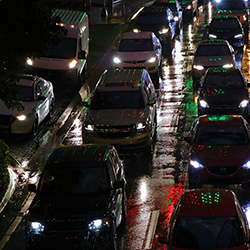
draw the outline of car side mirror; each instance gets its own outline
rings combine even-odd
[[[155,104],[156,102],[156,100],[154,99],[152,99],[148,101],[148,105],[150,106]]]
[[[247,82],[247,87],[250,88],[250,82]]]
[[[124,180],[120,180],[122,181],[115,181],[113,184],[113,189],[117,189],[124,188],[124,183],[125,185]]]
[[[158,242],[164,244],[168,244],[167,236],[165,235],[159,235],[158,238]]]
[[[161,49],[161,46],[160,45],[156,45],[155,49],[158,50],[156,49]]]
[[[193,56],[194,54],[194,52],[189,52],[189,55]]]
[[[90,105],[91,104],[87,101],[82,101],[82,105],[85,107],[89,107]]]
[[[46,100],[46,97],[45,96],[41,96],[41,95],[37,97],[37,100],[43,100],[41,101]]]
[[[86,59],[86,51],[80,51],[78,55],[78,58],[81,59]]]
[[[186,136],[185,135],[184,140],[190,144],[192,144],[191,136]]]
[[[36,185],[34,184],[28,184],[28,191],[33,192],[37,193],[36,192],[37,190],[36,189]]]

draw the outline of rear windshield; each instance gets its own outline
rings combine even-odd
[[[210,28],[216,28],[225,29],[223,28],[232,29],[236,28],[240,29],[240,25],[237,19],[216,19],[212,20],[212,21],[210,25]]]

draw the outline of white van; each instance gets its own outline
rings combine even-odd
[[[87,66],[86,61],[89,50],[89,27],[88,16],[85,12],[70,10],[56,9],[53,15],[60,17],[62,23],[58,24],[63,26],[67,29],[68,33],[62,40],[60,45],[54,46],[50,46],[46,55],[47,56],[42,56],[33,60],[30,58],[27,59],[27,72],[40,76],[50,80],[69,79],[70,82],[77,83],[84,77],[86,68]]]

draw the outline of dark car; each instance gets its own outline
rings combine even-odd
[[[164,7],[169,8],[174,16],[174,21],[175,19],[176,23],[177,32],[180,32],[181,28],[182,28],[183,14],[182,6],[180,4],[178,0],[155,0],[152,5],[155,6]]]
[[[183,13],[183,23],[189,23],[193,21],[193,17],[196,16],[197,12],[198,5],[198,1],[196,0],[180,0],[179,2],[182,7]]]
[[[125,190],[126,184],[123,165],[115,148],[109,145],[84,144],[80,146],[65,146],[55,149],[48,159],[39,182],[37,189],[34,184],[29,184],[29,190],[35,192],[36,195],[30,207],[26,223],[26,237],[27,249],[54,249],[61,245],[60,249],[72,249],[76,245],[85,249],[117,249],[116,234],[116,230],[126,216],[126,194]]]
[[[184,138],[190,145],[188,159],[188,166],[189,188],[197,188],[205,184],[221,185],[236,184],[243,184],[246,188],[249,184],[250,180],[250,138],[249,125],[245,119],[240,115],[204,115],[197,118],[194,122],[189,134],[191,135]]]
[[[159,242],[167,244],[167,250],[188,249],[192,250],[197,249],[224,249],[245,250],[249,249],[248,243],[249,241],[249,226],[246,214],[234,192],[228,189],[210,188],[212,189],[206,188],[203,189],[187,190],[182,195],[172,214],[167,231],[167,235],[160,235],[158,238]]]
[[[152,6],[147,6],[143,8],[137,13],[137,15],[132,16],[133,29],[131,29],[135,32],[146,31],[150,31],[154,32],[161,42],[163,47],[167,46],[172,48],[174,44],[176,25],[172,11],[168,8],[164,7]]]
[[[207,36],[208,39],[224,39],[228,41],[233,47],[238,49],[242,51],[244,47],[244,31],[241,24],[238,19],[237,17],[227,16],[218,16],[213,18],[208,27]]]
[[[249,93],[248,89],[250,85],[247,80],[247,79],[242,73],[240,69],[236,68],[230,68],[214,67],[208,69],[201,81],[201,85],[198,92],[198,115],[209,114],[236,114],[243,115],[248,120],[250,112],[249,97]]]

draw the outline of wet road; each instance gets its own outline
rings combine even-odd
[[[127,192],[128,200],[127,204],[128,210],[126,225],[120,229],[119,234],[120,249],[163,249],[163,245],[157,243],[156,238],[157,234],[163,232],[176,203],[184,190],[188,188],[187,183],[187,176],[186,159],[188,151],[188,145],[184,142],[183,137],[189,130],[192,122],[197,116],[197,108],[194,102],[191,74],[190,75],[192,58],[189,54],[195,47],[198,41],[202,39],[205,27],[211,18],[208,11],[204,12],[200,10],[199,17],[195,21],[193,25],[185,25],[181,34],[176,42],[172,58],[167,58],[162,70],[161,85],[158,95],[157,122],[158,120],[157,137],[154,147],[154,153],[151,155],[147,155],[142,152],[138,154],[121,155],[125,166],[126,177],[128,182],[128,188]],[[22,215],[20,212],[20,223],[12,236],[3,249],[25,249],[24,240],[24,224],[22,220]],[[82,117],[74,118],[74,125],[68,133],[66,137],[61,143],[65,145],[82,143],[81,134],[81,127]],[[250,50],[246,48],[243,55],[237,53],[237,65],[242,68],[244,74],[250,81],[249,70],[249,60]],[[242,193],[241,187],[232,186],[231,188],[236,192],[243,206],[247,209],[248,205],[247,195]],[[60,140],[60,135],[58,135],[57,140]],[[34,176],[34,183],[36,180],[36,176]]]

